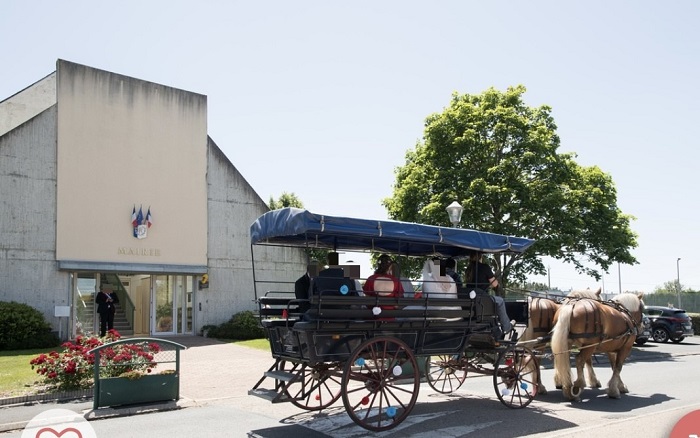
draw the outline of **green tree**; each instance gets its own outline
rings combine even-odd
[[[623,214],[617,205],[616,189],[611,177],[596,166],[582,167],[574,161],[575,153],[558,153],[560,142],[549,106],[529,107],[523,102],[524,86],[516,86],[501,92],[492,88],[478,95],[453,93],[449,106],[443,111],[426,117],[423,140],[406,153],[405,164],[397,168],[392,196],[382,201],[392,219],[450,226],[445,209],[455,199],[464,207],[461,226],[496,233],[534,238],[538,242],[524,254],[499,254],[494,257],[495,272],[504,287],[510,277],[522,282],[528,274],[544,275],[546,270],[539,256],[550,256],[573,264],[578,272],[600,279],[599,267],[606,272],[615,261],[625,264],[638,263],[628,250],[637,246],[636,235],[630,228],[632,216]]]
[[[676,278],[675,280],[665,282],[662,286],[658,286],[654,289],[654,293],[659,294],[676,294],[680,291],[683,292],[682,284],[681,286]]]
[[[269,206],[270,210],[273,210],[290,207],[300,208],[303,209],[304,207],[302,201],[293,193],[283,192],[276,202],[271,195],[269,202]]]
[[[299,199],[295,193],[291,193],[283,192],[276,201],[271,195],[269,202],[269,206],[270,210],[274,210],[283,208],[292,207],[303,209],[304,207],[303,202]],[[322,264],[327,263],[329,250],[323,249],[318,249],[306,248],[306,251],[309,261],[315,260]]]

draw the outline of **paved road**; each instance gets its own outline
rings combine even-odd
[[[700,365],[700,338],[693,338],[682,344],[649,344],[636,349],[623,371],[623,378],[632,392],[619,400],[609,400],[602,390],[586,389],[581,403],[564,402],[559,391],[549,384],[550,394],[537,398],[527,409],[508,410],[496,398],[490,377],[471,377],[460,390],[450,395],[436,394],[426,384],[422,384],[418,402],[408,419],[395,429],[376,436],[449,437],[475,436],[589,437],[630,436],[665,437],[673,425],[686,413],[700,408],[700,396],[696,395],[694,379],[686,380],[686,376],[696,376]],[[246,394],[272,362],[269,353],[199,339],[200,345],[191,344],[183,355],[182,392],[187,409],[144,415],[99,420],[90,422],[98,436],[143,437],[147,429],[149,437],[195,436],[199,437],[218,436],[275,438],[280,437],[364,437],[372,434],[352,423],[340,403],[321,413],[302,412],[291,404],[274,404]],[[611,373],[602,359],[596,366],[598,376],[605,385]],[[551,369],[544,369],[543,376],[544,382],[551,382]],[[20,430],[0,437],[20,437]],[[1,417],[8,411],[0,410]]]

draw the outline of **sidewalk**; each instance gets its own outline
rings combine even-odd
[[[181,351],[180,400],[134,407],[93,409],[93,401],[85,399],[66,402],[53,402],[0,406],[0,432],[23,429],[34,416],[49,409],[56,408],[66,409],[83,414],[88,420],[113,416],[120,416],[174,409],[205,404],[210,401],[236,397],[248,397],[247,392],[273,363],[270,352],[236,345],[198,336],[179,336],[166,339],[185,345],[188,349]]]

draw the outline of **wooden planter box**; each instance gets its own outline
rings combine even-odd
[[[99,388],[96,388],[96,407],[143,404],[161,401],[177,400],[179,397],[179,374],[167,374],[145,375],[138,379],[130,379],[122,377],[106,378],[101,378],[96,384]]]

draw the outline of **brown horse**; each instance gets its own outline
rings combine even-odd
[[[562,304],[554,299],[538,297],[529,297],[528,325],[518,341],[519,344],[526,344],[543,355],[548,341],[548,336],[554,326],[554,317],[556,312]],[[600,300],[601,288],[595,291],[589,289],[585,290],[572,291],[564,298],[564,302],[571,298],[587,298]],[[601,387],[601,383],[596,377],[592,364],[592,359],[586,363],[587,381],[592,389]],[[540,374],[538,371],[537,376],[537,394],[546,394],[547,390],[540,378]],[[556,387],[561,389],[561,385],[558,373],[555,372],[554,378]],[[539,359],[536,359],[537,366],[539,369]]]
[[[580,400],[580,395],[585,385],[583,374],[584,365],[596,350],[607,353],[613,373],[608,385],[607,393],[610,398],[620,398],[620,394],[629,392],[619,376],[624,362],[631,352],[637,333],[641,328],[642,314],[644,307],[641,294],[625,293],[615,296],[612,301],[602,302],[590,299],[571,300],[561,305],[555,316],[555,325],[552,333],[551,348],[554,355],[554,367],[561,380],[564,396],[570,400]],[[577,379],[572,383],[570,358],[570,352],[573,347],[579,348],[579,352],[576,356]]]

